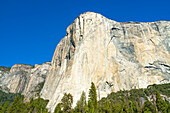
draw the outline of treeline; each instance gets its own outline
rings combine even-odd
[[[9,104],[12,103],[17,96],[21,97],[21,94],[17,93],[6,93],[0,90],[0,105],[4,105],[4,103],[8,101]],[[0,88],[1,90],[1,86]]]
[[[97,95],[94,83],[91,83],[91,87],[89,91],[88,100],[86,103],[86,99],[85,92],[82,92],[81,98],[80,99],[77,103],[76,107],[73,109],[72,110],[73,98],[71,95],[72,94],[64,94],[64,95],[61,101],[56,107],[54,112],[57,113],[63,113],[67,112],[72,113],[170,113],[170,104],[168,100],[165,100],[169,97],[170,89],[170,84],[156,85],[152,85],[145,89],[133,89],[129,91],[121,91],[114,93],[114,92],[109,95],[105,98],[103,98],[99,101],[97,101]],[[160,96],[160,91],[162,95],[163,93],[166,98],[162,98],[161,94]]]
[[[48,113],[48,111],[46,107],[46,106],[48,102],[48,100],[44,100],[39,97],[36,99],[31,98],[30,102],[24,102],[24,96],[17,96],[13,102],[11,103],[10,104],[7,100],[3,106],[0,105],[0,113]]]
[[[129,91],[119,91],[115,93],[113,92],[110,94],[105,98],[100,99],[100,101],[97,101],[97,96],[98,98],[99,94],[97,94],[95,86],[93,82],[92,81],[90,90],[87,98],[84,91],[82,94],[79,100],[74,108],[72,107],[73,101],[73,96],[69,93],[65,93],[62,99],[61,98],[61,103],[58,103],[55,109],[54,113],[170,113],[170,105],[169,100],[167,100],[169,97],[170,91],[170,84],[156,85],[151,85],[149,86],[145,89],[133,89]],[[14,101],[10,104],[7,101],[5,104],[1,104],[0,107],[0,113],[48,113],[48,111],[46,108],[46,106],[48,102],[47,100],[44,100],[39,97],[36,99],[31,98],[30,102],[24,102],[24,96],[17,96]]]
[[[11,68],[11,67],[0,66],[0,71],[9,72]]]

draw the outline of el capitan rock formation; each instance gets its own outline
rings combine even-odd
[[[105,17],[100,14],[92,12],[86,12],[77,17],[72,24],[68,27],[66,31],[66,35],[60,42],[57,46],[52,60],[50,64],[43,64],[47,67],[40,66],[39,68],[35,67],[33,69],[29,69],[28,73],[26,75],[28,79],[22,79],[26,82],[20,82],[24,84],[18,89],[10,85],[4,85],[4,83],[0,83],[0,85],[8,89],[13,92],[20,92],[27,95],[31,96],[30,90],[35,89],[37,84],[43,81],[45,82],[43,87],[40,93],[41,97],[45,99],[49,99],[49,102],[47,106],[50,111],[54,111],[55,107],[62,97],[64,93],[71,93],[73,96],[74,106],[79,99],[81,95],[82,91],[85,91],[87,97],[91,82],[94,82],[96,86],[98,94],[100,93],[100,97],[106,97],[110,93],[114,91],[124,90],[128,90],[134,88],[144,88],[152,84],[156,84],[169,83],[170,79],[170,32],[170,21],[144,22],[117,22],[109,19]],[[16,74],[10,74],[16,72],[15,68],[6,74],[6,75],[12,78]],[[5,72],[0,71],[0,81],[3,81],[4,74]],[[36,84],[34,84],[34,80],[38,77],[42,78],[42,81],[40,81]],[[42,73],[46,74],[45,78],[41,77]],[[4,82],[7,84],[13,84],[10,82]],[[23,78],[22,73],[19,78]],[[36,74],[40,72],[39,76]]]
[[[101,15],[96,13],[90,12],[82,14],[67,28],[66,35],[61,41],[58,45],[55,52],[51,63],[52,65],[50,73],[47,77],[45,84],[41,92],[42,97],[50,100],[47,107],[53,111],[56,105],[61,99],[64,93],[71,93],[74,98],[74,105],[79,98],[83,90],[88,94],[89,87],[91,82],[93,81],[100,92],[101,97],[107,96],[111,92],[125,89],[126,90],[134,88],[142,88],[154,83],[158,84],[162,83],[169,82],[169,69],[170,59],[169,52],[170,22],[165,21],[155,22],[138,23],[134,22],[118,22],[108,19]]]

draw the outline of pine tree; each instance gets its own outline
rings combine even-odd
[[[0,104],[0,113],[2,112],[2,106]]]
[[[75,106],[74,111],[75,113],[79,113],[81,110],[80,105],[81,107],[80,103],[80,99],[78,102],[77,100],[76,107]]]
[[[17,110],[17,105],[19,101],[19,96],[17,96],[12,104],[9,109],[8,113],[15,113]]]
[[[68,94],[65,93],[62,99],[61,100],[62,104],[61,102],[62,109],[63,107],[63,112],[71,112],[72,108],[71,110],[73,102],[73,97],[70,93]]]
[[[26,108],[25,104],[24,103],[24,96],[22,95],[21,99],[17,102],[16,107],[16,112],[19,113],[23,113],[23,112]]]
[[[170,103],[168,103],[167,113],[170,113]]]
[[[27,106],[27,109],[29,113],[33,113],[32,112],[35,106],[34,105],[34,99],[32,97],[31,99]]]
[[[122,98],[122,104],[121,102],[122,106],[122,110],[121,113],[128,113],[128,107],[124,98],[123,96]]]
[[[162,113],[166,113],[167,111],[168,106],[164,100],[163,100],[158,91],[156,91],[156,105],[158,109],[158,111],[161,111]]]
[[[134,113],[133,106],[133,105],[132,101],[129,101],[129,108],[128,112],[130,113]]]
[[[1,113],[7,113],[9,102],[8,104],[8,100],[7,103],[6,101],[2,108]]]
[[[36,102],[36,106],[35,104],[37,111],[37,113],[41,113],[42,109],[42,105],[40,96],[38,96],[38,98]]]
[[[133,102],[131,103],[132,105],[132,109],[134,110],[131,110],[135,113],[139,112],[138,111],[138,107],[137,109],[136,102],[135,101],[131,101]]]
[[[113,113],[120,113],[121,111],[121,107],[117,101],[115,107],[115,108]]]
[[[62,112],[61,107],[61,103],[58,103],[56,107],[55,106],[55,110],[54,113],[61,113]]]
[[[145,102],[143,108],[144,113],[150,113],[155,112],[155,106],[148,100],[146,101]]]
[[[104,106],[103,110],[105,111],[103,112],[110,113],[112,112],[112,104],[111,106],[110,100],[106,100]]]
[[[88,112],[91,113],[95,113],[95,109],[93,104],[92,101],[88,101]]]
[[[98,106],[97,97],[96,89],[94,83],[92,81],[91,86],[91,88],[89,90],[89,97],[88,101],[90,101],[88,103],[92,104],[90,106],[92,107],[93,106],[95,110]]]
[[[86,96],[84,91],[83,91],[79,101],[77,103],[79,104],[77,106],[79,110],[78,111],[82,113],[85,113],[85,107],[87,106],[86,101]]]

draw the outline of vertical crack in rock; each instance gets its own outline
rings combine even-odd
[[[20,92],[25,95],[28,99],[33,96],[36,97],[37,94],[36,89],[37,85],[45,81],[45,82],[40,93],[41,97],[49,100],[47,107],[52,113],[56,106],[61,100],[65,92],[73,94],[73,107],[75,106],[81,95],[82,91],[84,91],[88,97],[89,89],[92,81],[96,86],[98,95],[100,92],[100,98],[105,97],[113,91],[115,92],[121,90],[129,90],[133,88],[146,88],[148,85],[155,84],[169,83],[170,79],[170,55],[169,53],[170,49],[169,45],[170,39],[170,21],[148,22],[117,22],[109,19],[97,13],[91,12],[86,12],[77,17],[71,25],[67,28],[65,37],[58,43],[51,62],[40,65],[36,65],[32,67],[27,65],[15,65],[8,71],[0,70],[0,85],[3,90],[14,92]],[[28,74],[17,73],[25,70]],[[46,75],[45,79],[42,75]]]

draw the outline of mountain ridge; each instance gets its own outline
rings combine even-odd
[[[59,43],[56,48],[51,62],[35,66],[29,69],[23,68],[18,71],[15,69],[10,74],[0,71],[0,85],[3,89],[7,89],[11,92],[21,93],[25,95],[28,99],[39,94],[42,98],[50,100],[47,107],[52,113],[59,102],[65,93],[71,93],[74,98],[74,107],[82,92],[85,91],[87,97],[91,82],[94,82],[96,86],[98,94],[102,97],[106,97],[109,93],[121,90],[128,90],[136,88],[144,88],[151,84],[155,84],[169,83],[170,79],[169,73],[170,67],[170,56],[169,54],[170,50],[169,46],[170,38],[170,21],[148,22],[117,22],[107,18],[100,14],[92,12],[86,12],[79,15],[67,28],[66,35]],[[39,84],[44,84],[42,88]]]

